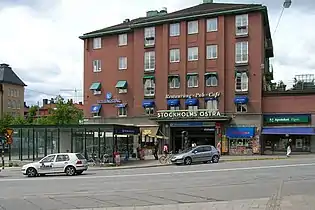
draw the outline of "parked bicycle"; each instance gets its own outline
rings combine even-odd
[[[161,157],[160,155],[159,162],[162,164],[170,164],[171,162],[171,160],[173,156],[172,151],[170,153],[166,155],[164,153]]]

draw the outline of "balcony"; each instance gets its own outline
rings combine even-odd
[[[273,46],[272,40],[270,39],[265,39],[265,47],[266,57],[271,58],[269,57],[274,57]]]
[[[264,95],[306,95],[315,94],[315,75],[313,74],[303,74],[301,75],[296,75],[291,82],[287,82],[287,84],[286,85],[283,81],[273,82],[267,82],[267,87],[265,91],[264,90]]]

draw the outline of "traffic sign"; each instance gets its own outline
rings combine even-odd
[[[7,129],[6,128],[6,133],[10,136],[12,136],[13,132],[13,129],[9,129],[11,128]]]

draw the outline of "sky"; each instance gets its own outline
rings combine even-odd
[[[0,0],[0,63],[8,63],[22,80],[27,84],[25,95],[25,99],[28,105],[36,104],[38,100],[41,104],[43,98],[52,98],[59,94],[67,99],[72,98],[76,101],[83,100],[83,41],[77,37],[84,33],[120,23],[127,18],[131,19],[146,15],[146,11],[167,7],[168,12],[174,11],[199,4],[203,0],[151,0],[149,5],[146,0],[118,0],[114,1],[96,0]],[[274,34],[284,0],[213,0],[217,3],[260,3],[268,6],[269,16],[273,38],[275,57],[272,61],[274,68],[275,81],[282,80],[290,86],[295,75],[302,74],[314,74],[315,64],[315,28],[311,27],[312,23],[311,19],[315,20],[315,0],[292,0],[291,8],[285,9],[278,28]]]

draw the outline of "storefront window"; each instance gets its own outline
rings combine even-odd
[[[252,154],[253,150],[252,149],[252,139],[229,139],[230,143],[230,154],[233,155],[241,155]]]
[[[275,152],[279,151],[283,152],[287,150],[286,149],[287,143],[289,139],[292,139],[292,152],[310,152],[311,149],[310,138],[309,136],[287,136],[289,137],[283,136],[271,135],[267,137],[269,138],[267,139],[265,139],[265,154],[269,154],[269,152]]]

